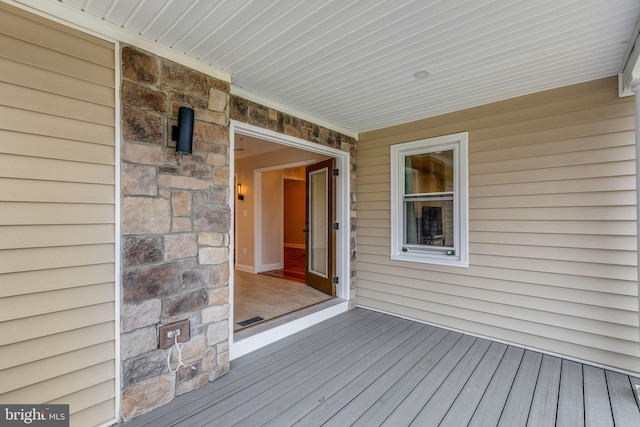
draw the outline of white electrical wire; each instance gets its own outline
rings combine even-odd
[[[183,344],[177,342],[178,337],[177,333],[174,337],[174,344],[168,353],[167,359],[167,363],[169,371],[173,374],[177,372],[181,367],[189,367],[183,363],[182,358],[182,354]],[[170,361],[172,352],[175,347],[178,352],[178,364],[175,370],[171,368]]]

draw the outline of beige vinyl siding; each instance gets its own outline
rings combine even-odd
[[[115,58],[114,45],[0,3],[0,403],[70,403],[71,426],[103,425],[115,419],[116,391],[115,247],[116,243],[115,134]]]
[[[613,77],[491,104],[361,135],[357,148],[357,242],[358,252],[357,301],[360,305],[633,372],[640,373],[637,284],[634,99],[617,97],[617,79]],[[464,131],[469,131],[470,268],[466,269],[390,260],[390,145]]]

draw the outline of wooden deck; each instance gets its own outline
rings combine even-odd
[[[281,426],[445,426],[640,426],[640,412],[634,389],[640,386],[640,379],[590,366],[357,308],[269,346],[233,361],[230,374],[188,394],[179,397],[167,405],[133,420],[124,426]]]

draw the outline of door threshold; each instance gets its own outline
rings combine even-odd
[[[334,298],[294,312],[233,333],[233,337],[230,344],[230,360],[237,358],[314,325],[344,312],[348,311],[348,301],[338,298]]]

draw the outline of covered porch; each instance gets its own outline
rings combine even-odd
[[[343,314],[233,361],[229,374],[201,388],[181,396],[164,406],[131,421],[122,426],[201,426],[205,425],[274,426],[302,425],[307,426],[410,426],[496,426],[636,426],[640,425],[638,398],[640,378],[480,338],[475,337],[364,309],[359,308]]]

